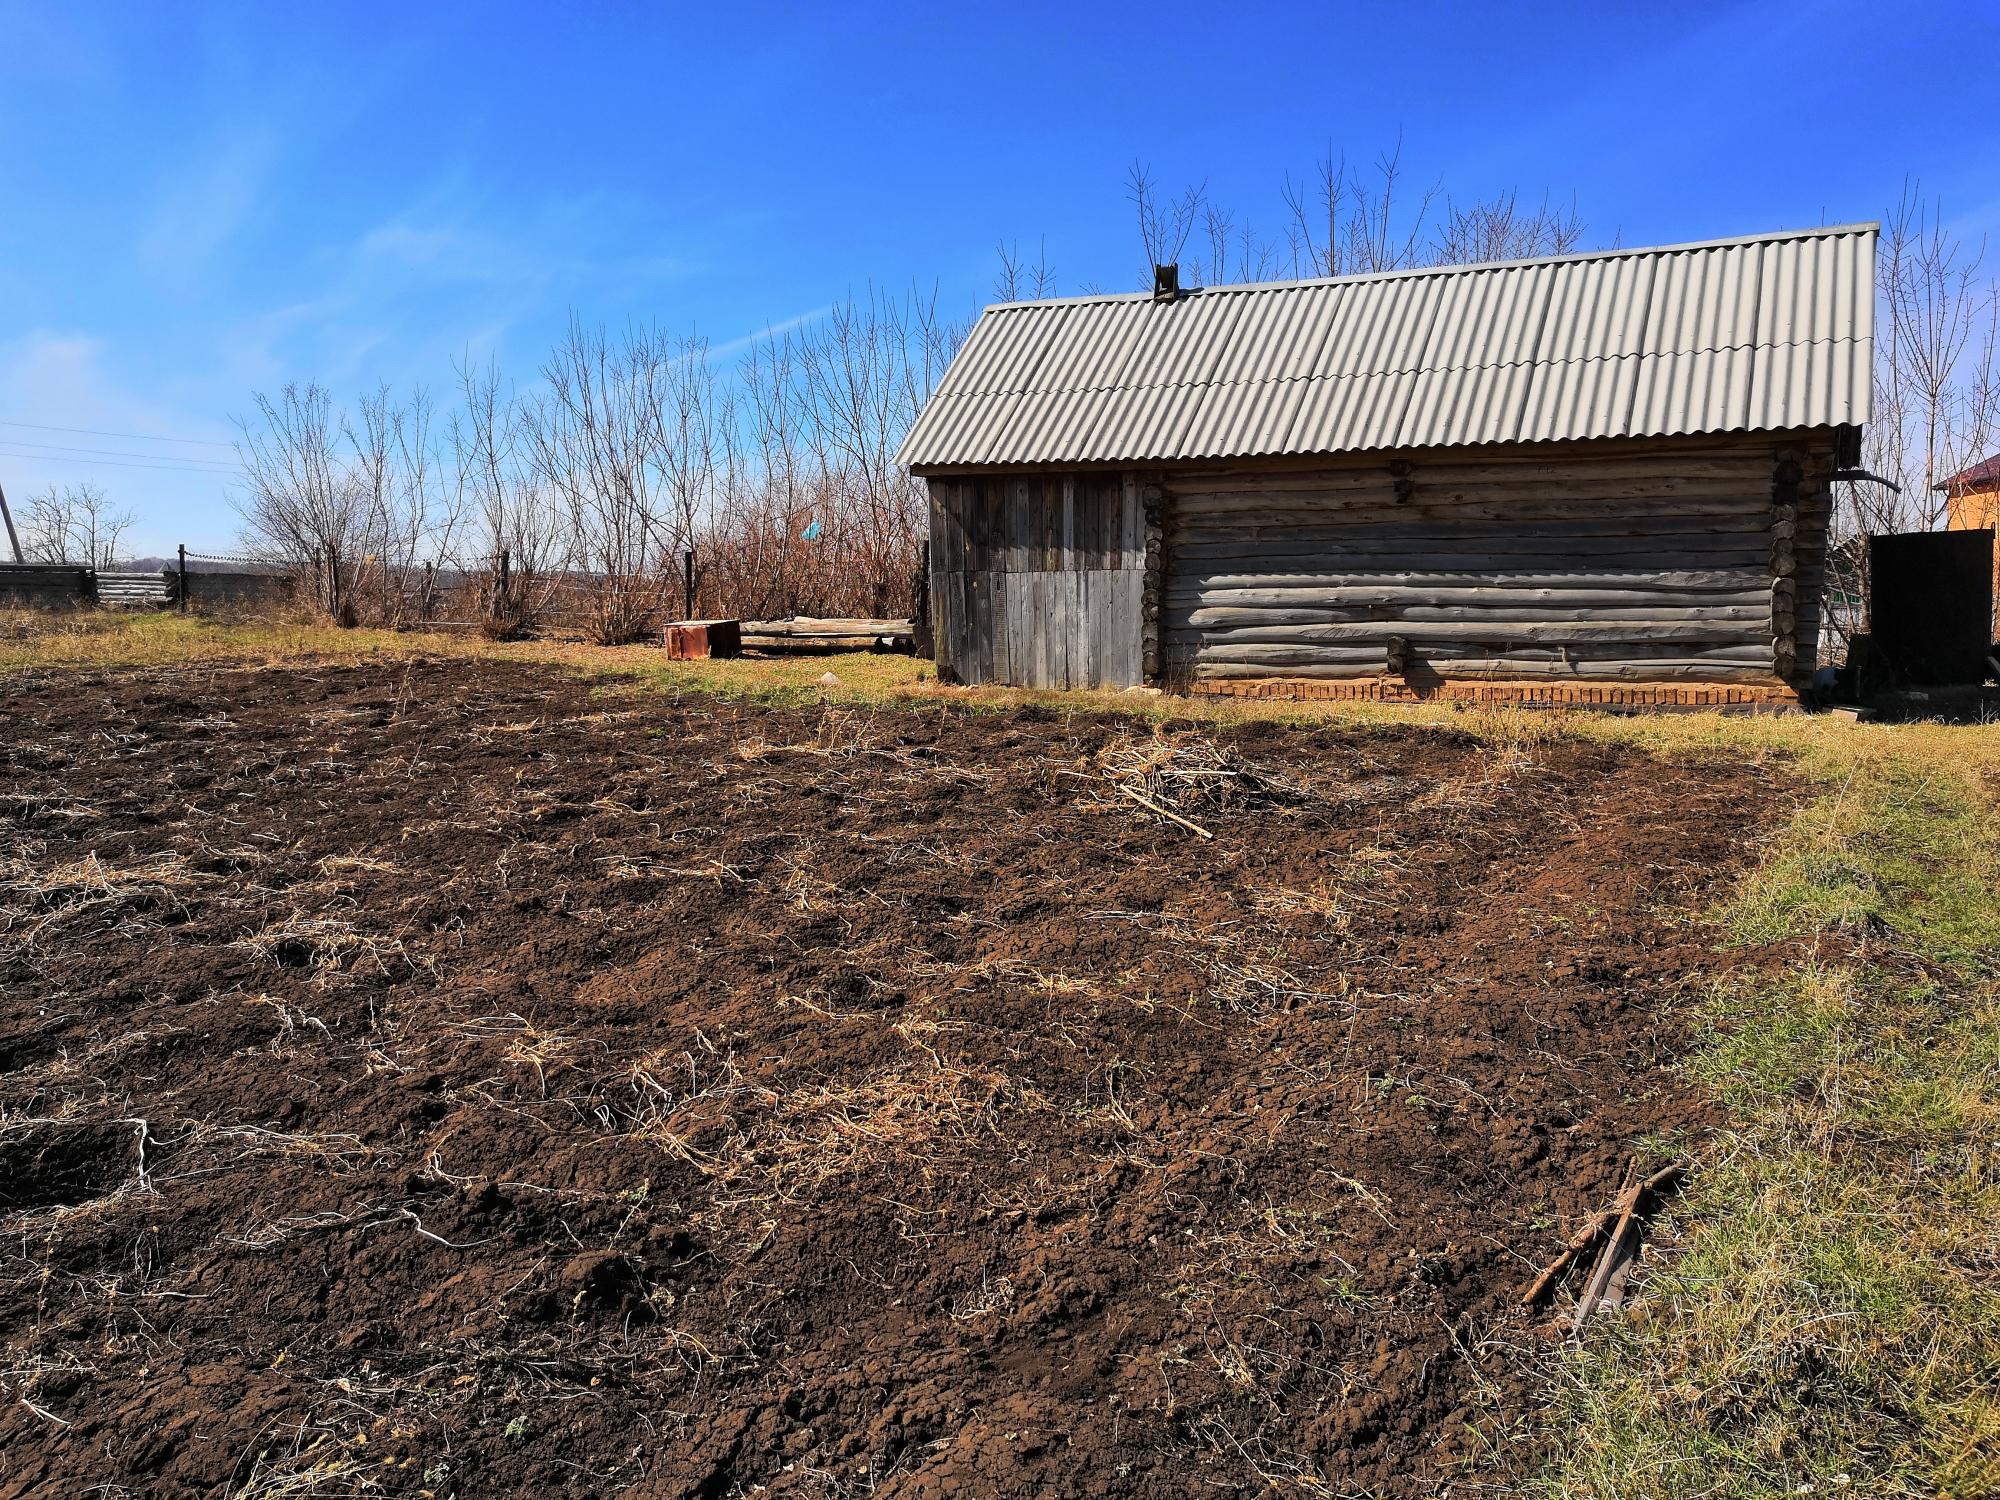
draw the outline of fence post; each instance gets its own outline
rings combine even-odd
[[[185,544],[177,544],[178,562],[178,611],[184,615],[188,608],[188,583],[187,560]]]
[[[912,609],[913,647],[918,657],[935,658],[935,642],[931,619],[930,572],[931,543],[924,539],[920,549],[920,565],[912,582]]]
[[[691,547],[684,552],[684,584],[685,606],[684,619],[691,620],[695,617],[695,553]]]

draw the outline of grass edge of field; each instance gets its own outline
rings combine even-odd
[[[940,683],[928,662],[896,654],[857,653],[669,662],[655,643],[603,648],[568,640],[489,641],[474,632],[335,628],[326,624],[253,616],[0,610],[0,677],[32,669],[391,663],[419,658],[507,661],[562,667],[606,686],[630,685],[672,694],[700,694],[773,706],[837,705],[996,712],[1032,705],[1065,714],[1117,714],[1145,720],[1208,723],[1289,722],[1449,728],[1504,745],[1591,738],[1670,754],[1730,751],[1845,758],[1876,753],[1913,735],[1938,738],[1942,755],[1950,742],[1985,733],[1978,727],[1856,725],[1819,716],[1757,715],[1701,710],[1646,714],[1591,709],[1185,697],[1150,690],[1052,691],[998,687],[961,688]]]
[[[1867,752],[1808,756],[1818,788],[1719,917],[1744,948],[1780,943],[1798,958],[1775,972],[1746,964],[1714,992],[1701,1018],[1703,1037],[1688,1067],[1726,1106],[1729,1124],[1702,1150],[1690,1187],[1673,1209],[1667,1243],[1627,1321],[1604,1321],[1554,1365],[1546,1467],[1529,1490],[1548,1497],[1714,1497],[1843,1494],[1964,1500],[2000,1494],[2000,849],[1992,790],[2000,784],[2000,741],[1989,729],[1984,742],[1913,734]]]

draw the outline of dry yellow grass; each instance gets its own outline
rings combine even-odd
[[[863,653],[700,662],[669,662],[656,644],[601,647],[570,640],[490,642],[474,632],[349,629],[285,620],[174,615],[0,611],[0,673],[57,666],[109,668],[188,664],[367,663],[439,656],[534,663],[671,691],[696,691],[771,701],[964,706],[981,710],[1035,704],[1067,712],[1115,712],[1218,724],[1256,721],[1353,723],[1460,729],[1500,744],[1529,744],[1555,737],[1588,737],[1670,753],[1715,750],[1780,750],[1800,753],[1822,772],[1897,749],[1952,762],[1984,753],[1994,736],[1985,726],[1867,725],[1796,715],[1754,717],[1707,712],[1624,716],[1588,710],[1182,698],[1146,692],[1050,692],[1005,688],[965,689],[939,683],[932,665],[906,656]],[[821,685],[828,672],[839,682]]]

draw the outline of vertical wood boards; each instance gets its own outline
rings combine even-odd
[[[1143,529],[1135,488],[1122,473],[1095,473],[936,477],[929,481],[936,647],[939,668],[957,681],[1048,688],[1124,688],[1141,682],[1140,614]]]

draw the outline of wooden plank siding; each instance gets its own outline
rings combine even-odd
[[[1182,463],[1163,469],[928,474],[939,669],[957,681],[1057,688],[1394,678],[1406,686],[1465,681],[1804,685],[1817,663],[1835,439],[1830,427],[1793,432],[1504,445],[1304,459]]]
[[[1000,683],[1043,688],[1126,688],[1142,682],[1140,603],[1144,557],[1135,493],[1118,473],[1097,472],[933,478],[929,481],[933,596],[938,665],[949,678],[969,684]]]

